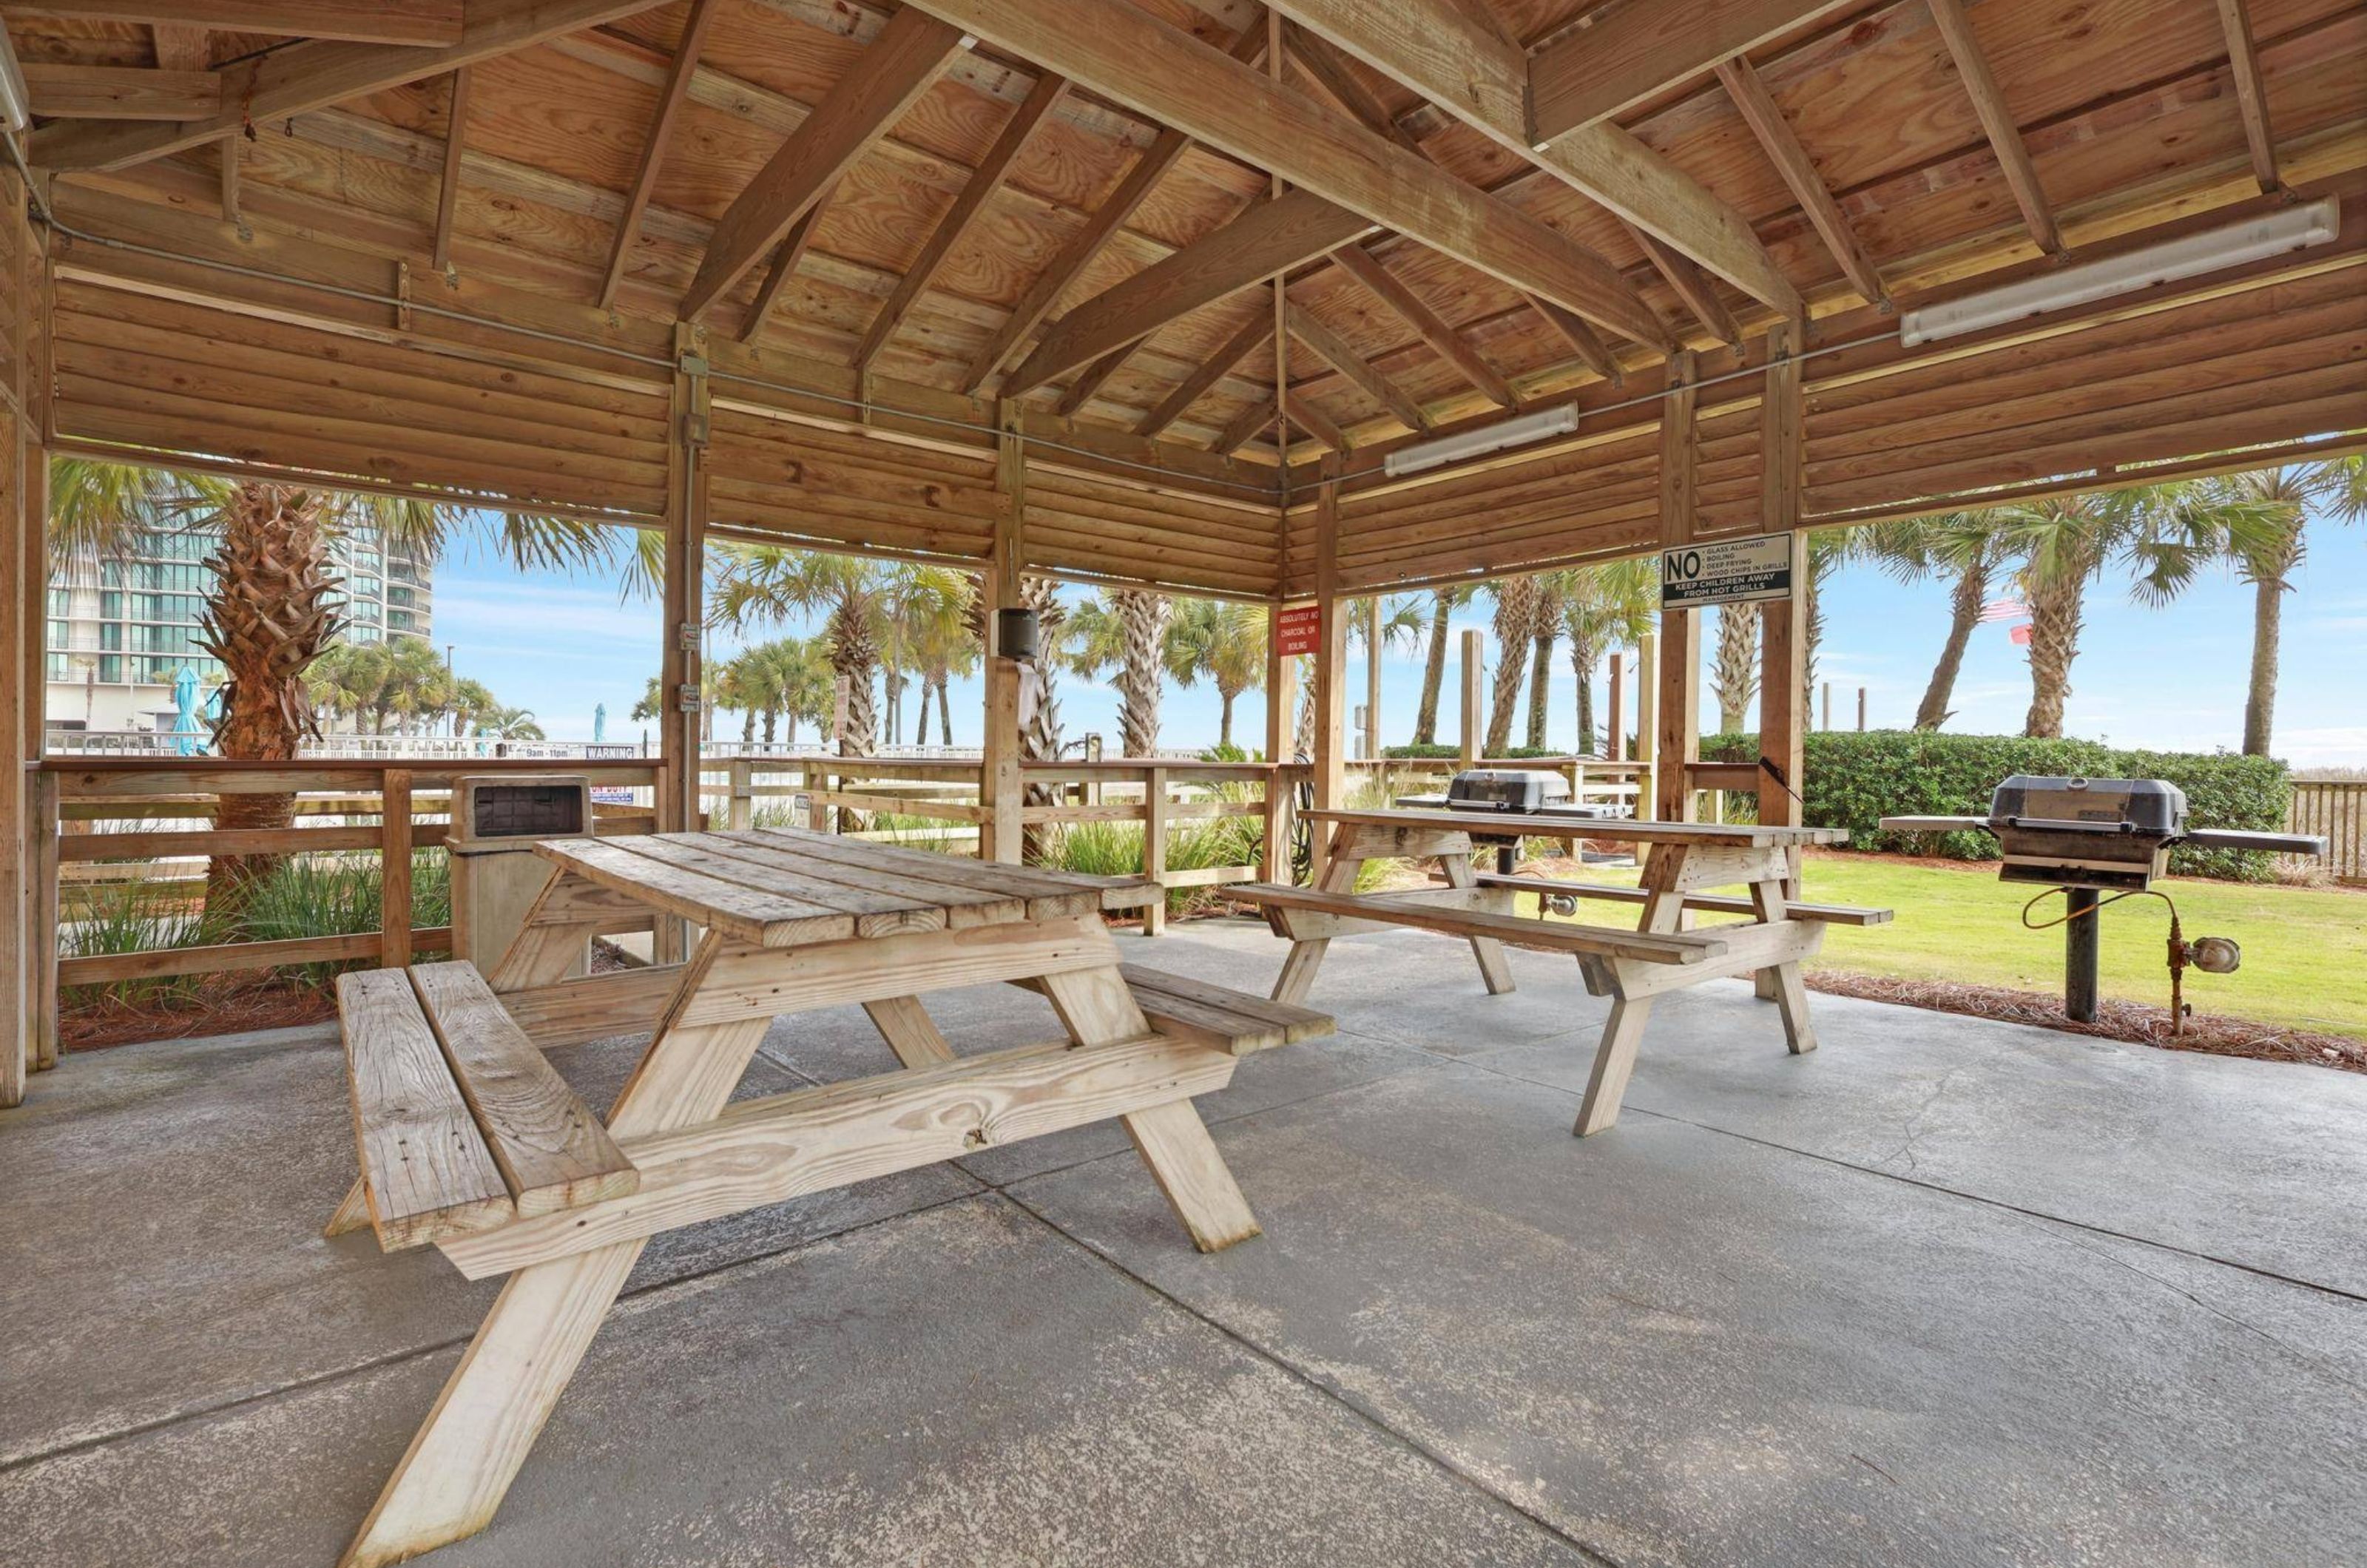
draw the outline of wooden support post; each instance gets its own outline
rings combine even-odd
[[[28,1072],[40,1060],[43,1019],[54,1021],[54,993],[43,994],[37,944],[44,933],[40,915],[45,883],[41,840],[54,836],[54,813],[45,820],[37,797],[38,775],[28,770],[40,756],[44,684],[43,635],[48,559],[44,539],[46,488],[28,469],[45,461],[27,362],[35,357],[35,310],[41,273],[33,233],[26,220],[23,180],[12,171],[0,177],[0,307],[12,347],[12,374],[0,388],[0,1108],[23,1100]],[[47,896],[54,897],[54,865],[46,874]]]
[[[1801,526],[1801,499],[1805,457],[1802,369],[1792,323],[1780,321],[1770,328],[1761,410],[1762,478],[1761,532],[1789,534],[1792,598],[1762,604],[1759,742],[1761,765],[1757,784],[1757,821],[1765,826],[1800,826],[1803,818],[1806,654],[1806,596],[1809,568],[1806,533]],[[1789,1005],[1785,986],[1798,987],[1796,964],[1788,979],[1776,969],[1759,971],[1754,981],[1760,998]],[[1773,892],[1789,900],[1800,897],[1800,854],[1790,851],[1790,874]]]
[[[1637,790],[1635,808],[1638,819],[1653,820],[1657,807],[1657,710],[1658,703],[1657,636],[1648,632],[1638,641],[1637,667],[1637,760],[1640,765],[1636,779]]]
[[[1380,722],[1382,682],[1382,595],[1376,592],[1367,601],[1366,637],[1366,699],[1362,755],[1366,761],[1377,761],[1381,758]]]
[[[1604,753],[1611,761],[1625,761],[1626,749],[1625,654],[1614,650],[1609,657],[1609,671],[1606,699],[1609,735]],[[1581,738],[1581,749],[1589,738]]]
[[[412,963],[413,891],[412,773],[404,769],[389,769],[381,777],[381,898],[380,967],[400,968]]]
[[[704,329],[678,322],[668,433],[660,731],[663,778],[656,810],[660,831],[685,831],[703,828],[701,761],[704,544],[707,522],[707,485],[704,458],[708,429],[709,404]],[[666,918],[657,920],[652,936],[652,957],[661,964],[681,961],[688,936],[681,920]]]
[[[1467,770],[1478,766],[1485,721],[1484,667],[1485,633],[1473,627],[1463,632],[1461,647],[1461,701],[1458,767]]]
[[[1867,729],[1867,689],[1862,686],[1857,689],[1857,730],[1862,733]]]
[[[728,825],[731,830],[746,830],[753,826],[753,765],[746,757],[730,759],[729,766],[729,793],[727,813]]]
[[[1023,728],[1028,717],[1021,712],[1024,671],[1018,661],[993,650],[986,660],[980,787],[981,803],[991,814],[980,827],[980,860],[1014,864],[1022,861],[1024,838]],[[1025,456],[1020,434],[1021,407],[1014,401],[998,403],[999,435],[992,555],[984,580],[989,611],[987,635],[991,642],[996,635],[997,611],[1024,607]]]
[[[1818,728],[1829,732],[1832,728],[1831,684],[1829,681],[1821,683],[1821,716]]]
[[[1346,675],[1346,603],[1339,595],[1337,556],[1338,454],[1325,457],[1317,513],[1317,589],[1319,611],[1319,645],[1315,659],[1315,699],[1314,797],[1318,810],[1344,807],[1346,795],[1344,685]],[[1329,842],[1319,836],[1314,842],[1312,867],[1315,879],[1319,886],[1329,859]]]
[[[1144,876],[1161,885],[1161,896],[1144,908],[1144,936],[1159,936],[1165,929],[1166,902],[1164,892],[1168,825],[1168,773],[1165,768],[1153,766],[1146,771],[1143,868]]]
[[[1694,820],[1695,797],[1689,768],[1699,757],[1700,626],[1698,614],[1691,610],[1662,609],[1659,628],[1661,663],[1656,787],[1659,818],[1669,822]],[[1660,449],[1660,544],[1663,549],[1691,543],[1694,534],[1698,480],[1694,419],[1697,399],[1695,355],[1685,350],[1671,356],[1668,367],[1669,390],[1663,398]]]
[[[1265,687],[1266,698],[1265,755],[1270,768],[1266,781],[1263,874],[1266,881],[1286,884],[1292,880],[1289,863],[1289,842],[1293,813],[1293,780],[1281,768],[1291,753],[1291,713],[1296,671],[1293,660],[1281,654],[1277,622],[1284,604],[1279,597],[1269,604]]]
[[[56,1066],[59,1061],[58,977],[61,838],[60,782],[57,775],[40,772],[31,779],[33,872],[27,892],[30,906],[28,934],[29,979],[28,1042],[31,1068],[38,1072]],[[46,462],[46,454],[37,447],[31,450]]]

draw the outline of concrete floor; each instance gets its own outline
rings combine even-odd
[[[1340,1015],[1339,1037],[1251,1058],[1204,1111],[1268,1234],[1214,1258],[1194,1254],[1116,1128],[1088,1129],[670,1235],[651,1247],[490,1531],[427,1560],[441,1565],[805,1564],[2367,1563],[2367,1078],[2299,1066],[2199,1057],[1817,996],[1823,1050],[1795,1060],[1745,984],[1721,981],[1662,1003],[1618,1128],[1584,1143],[1568,1136],[1601,1012],[1567,961],[1515,953],[1520,993],[1489,999],[1458,945],[1404,931],[1337,942],[1313,1000]],[[492,1297],[427,1255],[315,1234],[352,1172],[340,1054],[331,1031],[308,1030],[74,1056],[0,1122],[0,1560],[13,1568],[332,1562]],[[859,1010],[777,1024],[744,1093],[892,1066]],[[1198,922],[1128,955],[1262,992],[1283,954],[1260,923]],[[934,1010],[964,1050],[1048,1037],[1041,999],[996,989],[952,994]],[[595,1104],[615,1091],[639,1046],[616,1041],[556,1058]]]

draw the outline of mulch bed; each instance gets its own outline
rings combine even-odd
[[[220,976],[193,994],[131,1001],[106,998],[69,1008],[60,1018],[61,1050],[84,1051],[147,1041],[188,1038],[317,1023],[335,1018],[334,990],[329,986],[242,975]]]
[[[1842,973],[1811,972],[1804,978],[1814,990],[2164,1048],[2261,1060],[2303,1062],[2367,1074],[2367,1040],[2277,1027],[2220,1015],[2196,1014],[2185,1019],[2183,1031],[2174,1035],[2168,1008],[2107,998],[2101,1002],[2098,1021],[2084,1025],[2064,1018],[2061,998],[2044,993],[1940,981],[1898,979]]]

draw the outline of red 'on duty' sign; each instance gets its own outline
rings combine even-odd
[[[1274,634],[1279,656],[1288,657],[1316,653],[1319,644],[1319,605],[1309,604],[1282,609],[1277,613],[1274,623]]]

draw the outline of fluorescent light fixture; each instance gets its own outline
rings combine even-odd
[[[1909,310],[1902,317],[1901,342],[1908,346],[1984,330],[2042,313],[2103,299],[2228,268],[2332,241],[2339,232],[2339,203],[2331,197],[2305,205],[2285,208],[2264,216],[2125,254],[2033,276],[2025,280],[1942,304]]]
[[[1384,470],[1389,478],[1400,477],[1575,431],[1580,422],[1576,406],[1566,404],[1391,451],[1385,456]]]
[[[10,135],[23,131],[29,124],[28,95],[12,43],[4,27],[0,28],[0,130]]]

